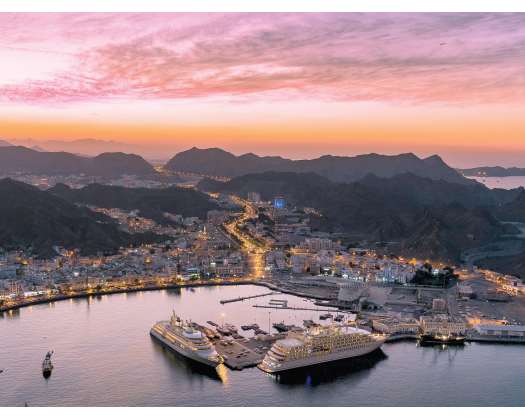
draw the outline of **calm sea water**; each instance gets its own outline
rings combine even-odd
[[[473,179],[483,184],[489,188],[513,189],[520,187],[525,187],[525,176],[511,176],[507,177],[470,177],[468,178]]]
[[[0,370],[0,406],[65,406],[376,406],[525,405],[525,361],[525,346],[470,344],[461,349],[418,348],[413,341],[384,345],[383,353],[365,359],[283,376],[277,379],[254,368],[241,371],[231,371],[223,367],[214,375],[196,368],[181,358],[161,348],[149,335],[149,329],[155,321],[168,318],[174,308],[180,315],[202,323],[208,320],[232,322],[238,326],[256,321],[263,328],[268,328],[268,310],[251,307],[256,303],[267,303],[272,296],[224,305],[219,304],[220,299],[267,292],[266,288],[247,286],[201,288],[176,292],[160,291],[122,294],[84,300],[69,300],[46,305],[23,308],[14,314],[0,316]],[[300,325],[303,319],[318,318],[309,312],[276,310],[271,312],[270,322],[285,320]],[[41,376],[41,360],[48,349],[55,349],[53,374],[48,381]],[[312,307],[312,303],[297,297],[286,296],[292,306]]]

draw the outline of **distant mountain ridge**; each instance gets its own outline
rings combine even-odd
[[[156,173],[153,167],[141,157],[133,154],[117,153],[104,153],[91,158],[64,152],[43,152],[20,146],[0,147],[0,173],[7,174],[17,172],[32,174],[78,174],[82,173],[92,176],[114,177],[126,174],[133,175],[151,175]]]
[[[0,139],[0,147],[9,147],[14,145],[4,140]]]
[[[422,159],[411,153],[402,154],[393,156],[374,154],[369,154],[352,157],[344,157],[328,155],[309,160],[292,160],[276,156],[272,157],[261,157],[251,153],[238,156],[218,148],[200,149],[195,147],[177,154],[166,163],[166,169],[174,171],[185,171],[217,176],[235,177],[247,174],[268,172],[273,171],[277,172],[314,173],[323,176],[332,181],[341,182],[351,182],[364,178],[367,174],[372,174],[382,178],[389,178],[399,174],[410,173],[427,178],[444,180],[455,183],[468,184],[472,182],[450,167],[437,155]]]

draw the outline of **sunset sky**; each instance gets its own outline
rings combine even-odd
[[[480,164],[525,165],[525,14],[378,14],[337,13],[315,14],[188,14],[170,13],[142,14],[0,14],[0,138],[17,143],[29,138],[37,140],[68,140],[91,138],[134,144],[148,156],[167,156],[186,148],[218,146],[236,153],[252,151],[264,155],[279,154],[294,158],[315,157],[324,154],[350,155],[371,152],[387,153],[414,152],[419,155],[441,154],[448,163],[461,167]]]

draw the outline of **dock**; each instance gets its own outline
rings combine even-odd
[[[231,299],[221,300],[220,299],[220,304],[226,304],[236,302],[238,302],[250,299],[261,297],[273,295],[280,294],[279,292],[270,292],[268,293],[260,294],[249,296],[239,297]]]
[[[266,336],[251,338],[234,339],[230,340],[221,339],[214,342],[215,349],[225,359],[224,364],[232,370],[240,370],[257,366],[264,358],[266,354],[276,340],[284,338],[284,334],[275,334]]]
[[[260,308],[276,309],[285,310],[292,310],[313,311],[317,312],[334,313],[340,313],[341,311],[342,310],[332,309],[333,310],[327,309],[318,309],[314,308],[296,307],[290,306],[268,305],[254,305],[251,307]]]

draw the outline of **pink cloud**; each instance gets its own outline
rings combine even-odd
[[[222,96],[238,97],[317,97],[329,100],[357,101],[366,100],[416,102],[488,103],[522,102],[525,92],[525,14],[378,14],[331,13],[327,14],[40,14],[0,16],[0,55],[3,47],[42,50],[73,54],[75,59],[71,65],[59,71],[51,78],[34,77],[21,83],[0,84],[0,99],[26,103],[108,100],[117,97],[136,99],[169,99]]]

